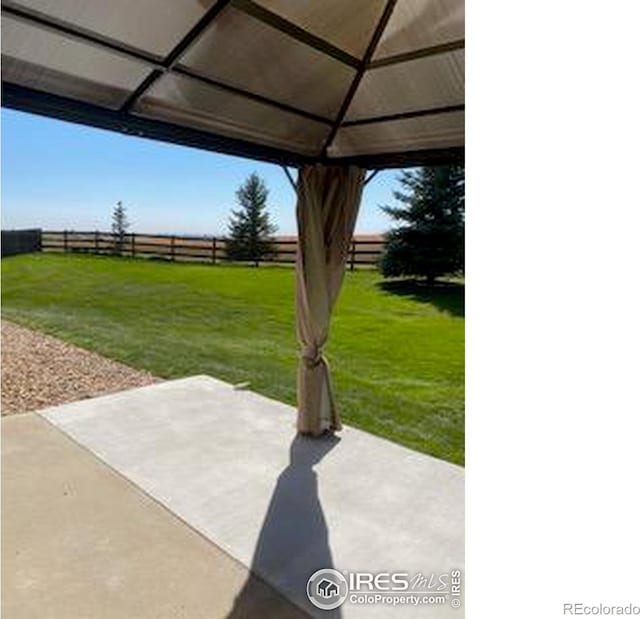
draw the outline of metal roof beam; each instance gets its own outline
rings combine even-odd
[[[423,166],[454,165],[464,165],[465,153],[465,146],[436,149],[382,153],[366,155],[357,155],[325,159],[324,162],[333,165],[354,165],[371,170]]]
[[[8,108],[122,133],[241,157],[247,157],[282,165],[297,166],[314,161],[313,157],[239,139],[231,138],[158,120],[141,117],[25,87],[3,81],[2,88],[2,105]]]
[[[341,126],[344,128],[348,127],[394,121],[429,116],[447,114],[457,112],[461,112],[465,110],[465,104],[459,104],[450,106],[405,112],[375,117],[370,117],[343,122]]]
[[[353,68],[357,68],[362,61],[325,40],[311,33],[277,14],[250,0],[232,0],[232,6],[250,16],[311,47]]]
[[[8,108],[131,135],[226,154],[295,167],[315,163],[323,163],[333,165],[356,165],[370,169],[402,167],[425,165],[464,164],[464,147],[397,152],[327,158],[299,154],[185,127],[162,121],[135,116],[9,83],[2,82],[2,105]]]
[[[389,56],[373,60],[367,65],[369,70],[410,61],[413,60],[446,53],[459,50],[465,48],[465,40],[462,39],[442,44],[423,48]]]
[[[361,80],[369,64],[381,37],[395,7],[396,0],[388,0],[367,48],[364,56],[359,66],[355,76],[345,97],[342,104],[330,133],[326,140],[322,150],[322,156],[326,157],[328,150],[336,135],[346,115],[348,109],[354,97]]]

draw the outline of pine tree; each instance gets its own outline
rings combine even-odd
[[[391,230],[385,237],[385,248],[380,265],[384,277],[404,276],[425,277],[429,286],[433,284],[438,276],[459,272],[464,269],[464,203],[465,181],[464,168],[460,166],[440,166],[436,167],[423,167],[413,171],[404,171],[399,179],[404,191],[394,191],[394,198],[403,204],[398,207],[385,206],[381,209],[402,225]]]
[[[274,253],[275,249],[272,236],[277,228],[270,222],[267,207],[268,191],[265,184],[257,174],[252,173],[235,194],[241,209],[233,210],[229,222],[229,236],[226,246],[226,250],[228,257],[234,260],[252,260],[258,267],[259,260],[265,256]]]
[[[120,200],[118,201],[113,211],[111,228],[114,241],[114,252],[118,254],[122,254],[125,242],[125,236],[130,225],[126,215],[126,209]]]

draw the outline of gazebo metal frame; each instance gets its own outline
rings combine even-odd
[[[381,168],[464,163],[463,57],[464,40],[453,37],[464,30],[462,0],[389,0],[377,2],[357,45],[359,57],[268,8],[284,5],[264,0],[219,0],[193,14],[193,4],[185,1],[186,11],[147,29],[146,35],[158,33],[158,24],[177,27],[160,48],[164,56],[125,42],[59,17],[81,14],[87,6],[100,15],[100,0],[81,5],[58,5],[47,14],[33,8],[33,3],[8,0],[2,2],[2,15],[14,24],[8,56],[17,62],[2,85],[2,103],[5,107],[127,134],[280,164],[296,192],[299,238],[296,271],[296,327],[301,350],[298,378],[298,430],[314,435],[341,429],[340,418],[333,400],[329,366],[322,351],[328,339],[332,311],[340,291],[348,247],[351,240],[364,187]],[[441,10],[444,24],[454,14],[455,29],[443,28],[450,37],[429,39],[432,45],[407,47],[378,49],[397,5],[403,2],[421,10]],[[380,92],[361,87],[372,74],[385,76],[389,67],[413,62],[415,68],[437,65],[426,89],[416,88],[408,105],[397,97],[397,74]],[[240,82],[233,83],[237,67],[231,65],[227,74],[212,65],[233,57],[235,19],[260,29],[258,38],[283,35],[284,44],[267,37],[267,45],[241,47],[239,68],[247,69]],[[116,65],[133,66],[127,88],[93,80],[104,54]],[[276,68],[265,92],[260,76],[277,47],[293,50],[291,75]],[[68,74],[49,64],[48,50],[60,48],[76,54],[71,64],[78,70],[69,74],[75,86],[60,87]],[[187,54],[218,26],[223,14],[230,18],[196,54],[196,62],[188,63]],[[53,49],[26,34],[34,29],[59,42]],[[171,94],[166,102],[160,94],[160,109],[152,107],[154,98],[166,85]],[[272,89],[287,84],[292,75],[304,78],[287,92]],[[98,87],[115,88],[116,98],[95,96]],[[186,32],[177,28],[190,25],[180,21],[183,16],[198,18]],[[317,109],[326,91],[330,95],[320,108],[332,112],[332,118]],[[255,68],[244,58],[246,48],[254,54]],[[407,19],[399,29],[401,39],[413,20]],[[341,19],[341,5],[333,4],[334,18]],[[295,181],[286,166],[297,167],[299,176]],[[322,69],[309,80],[305,78],[314,66]],[[378,126],[373,138],[363,128]],[[359,93],[364,92],[365,106],[357,105]],[[417,127],[418,138],[412,137],[418,119],[426,119]],[[145,39],[135,30],[134,44]],[[274,112],[273,123],[265,115],[265,110]],[[398,107],[388,106],[389,94]],[[152,113],[144,107],[150,98]],[[357,10],[371,8],[362,2]],[[60,7],[72,13],[55,13]],[[283,94],[281,101],[269,95]],[[367,179],[365,168],[374,171]],[[84,86],[76,97],[79,82]]]
[[[166,56],[162,57],[8,1],[2,2],[2,14],[18,20],[147,65],[153,71],[130,95],[118,111],[3,81],[2,90],[2,105],[9,108],[109,130],[212,151],[296,167],[314,163],[357,165],[368,169],[454,163],[463,163],[465,147],[457,147],[342,157],[328,157],[327,151],[339,128],[429,116],[444,115],[464,111],[464,104],[453,105],[345,121],[346,113],[365,71],[462,49],[466,46],[464,39],[423,48],[374,60],[372,56],[397,0],[388,0],[363,58],[359,59],[251,0],[218,0],[173,48]],[[228,4],[289,36],[355,69],[356,73],[335,119],[331,119],[212,78],[179,64],[182,57],[203,32],[210,27]],[[132,114],[132,108],[160,77],[167,73],[171,73],[330,126],[331,130],[320,156],[312,157],[257,143]]]

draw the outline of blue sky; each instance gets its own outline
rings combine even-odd
[[[224,234],[230,210],[235,207],[235,190],[253,170],[264,178],[270,191],[269,202],[271,214],[280,234],[295,234],[295,195],[282,169],[278,166],[119,134],[2,109],[2,228],[40,227],[46,229],[109,229],[112,206],[120,199],[126,204],[133,231],[165,233]],[[392,192],[397,186],[398,171],[380,172],[366,187],[357,226],[357,233],[385,232],[391,225],[390,219],[381,212],[379,206],[393,203]]]

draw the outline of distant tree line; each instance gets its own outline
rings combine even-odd
[[[463,166],[451,166],[423,167],[402,172],[399,181],[401,188],[392,193],[399,205],[382,207],[383,211],[399,224],[384,235],[384,249],[379,266],[383,277],[408,277],[424,279],[430,287],[440,276],[464,273],[465,173]],[[252,173],[235,192],[239,208],[232,210],[229,220],[226,249],[229,259],[240,261],[251,261],[257,266],[261,260],[276,253],[274,234],[278,228],[271,222],[267,204],[269,193],[265,183],[256,173]],[[113,209],[111,230],[114,237],[114,253],[121,254],[125,245],[125,238],[130,226],[125,206],[119,200]]]

